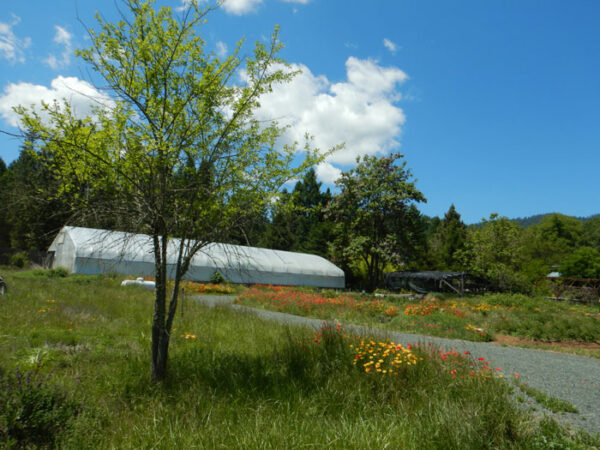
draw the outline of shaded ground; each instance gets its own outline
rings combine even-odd
[[[433,345],[445,350],[454,349],[460,352],[469,351],[475,358],[484,357],[494,368],[498,367],[505,378],[510,379],[517,377],[521,381],[549,395],[571,403],[579,410],[579,414],[567,413],[557,415],[547,412],[561,422],[598,434],[600,427],[600,360],[571,354],[550,352],[534,349],[514,347],[509,345],[524,343],[520,338],[504,337],[497,343],[474,342],[387,331],[360,326],[344,324],[345,329],[356,334],[386,337],[397,343],[405,344]],[[303,325],[319,330],[324,320],[307,318],[284,313],[256,309],[234,304],[235,296],[195,296],[191,299],[212,307],[220,306],[255,315],[264,319],[292,325]]]

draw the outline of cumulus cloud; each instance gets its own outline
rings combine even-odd
[[[392,53],[396,53],[397,49],[398,51],[398,46],[392,41],[386,38],[384,38],[383,41],[383,45]]]
[[[251,12],[255,11],[262,2],[262,0],[225,0],[222,6],[226,12],[231,14],[238,15],[242,15]]]
[[[292,70],[302,70],[291,83],[274,87],[273,92],[261,97],[261,106],[257,114],[260,120],[277,120],[280,124],[289,126],[282,138],[284,143],[303,142],[305,133],[309,133],[314,139],[312,144],[324,151],[344,142],[346,147],[328,157],[327,162],[317,167],[317,174],[322,181],[330,183],[338,177],[340,172],[339,166],[354,165],[357,156],[383,154],[396,148],[399,144],[401,128],[405,121],[403,110],[395,103],[402,97],[396,88],[409,77],[397,67],[382,67],[374,60],[351,57],[346,62],[346,80],[332,84],[324,75],[315,75],[303,64],[292,64]]]
[[[223,58],[227,55],[228,48],[226,44],[224,42],[218,41],[216,44],[216,51],[218,57]]]
[[[102,105],[110,108],[115,104],[109,97],[95,88],[87,82],[74,77],[57,76],[51,83],[50,87],[28,83],[11,83],[4,90],[3,95],[0,95],[0,115],[10,126],[19,126],[19,116],[13,111],[14,107],[21,105],[27,107],[39,108],[42,101],[51,104],[56,100],[60,102],[64,99],[70,103],[76,116],[82,118],[90,115],[94,106]]]
[[[25,62],[24,49],[28,47],[31,43],[31,39],[28,37],[21,39],[16,36],[13,31],[13,27],[19,24],[20,18],[13,14],[12,16],[13,20],[10,23],[0,22],[0,57],[6,59],[11,63],[17,63],[15,62],[23,63]]]
[[[316,174],[319,180],[327,184],[334,184],[337,179],[341,176],[342,171],[338,168],[327,162],[324,162],[317,165],[316,170]]]
[[[256,11],[259,5],[263,3],[263,0],[223,0],[222,7],[228,14],[241,15]],[[207,3],[208,0],[181,0],[181,4],[174,9],[177,11],[184,11],[193,1],[197,1],[200,3]],[[280,0],[288,3],[307,4],[312,0]]]
[[[44,61],[47,65],[56,70],[57,69],[67,67],[70,63],[72,51],[72,46],[71,42],[72,38],[72,34],[68,32],[65,28],[55,25],[55,34],[53,41],[58,44],[63,46],[63,51],[59,57],[51,53]]]

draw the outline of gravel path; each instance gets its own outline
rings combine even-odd
[[[436,345],[445,350],[455,349],[460,352],[469,351],[475,358],[482,357],[489,361],[491,368],[500,367],[505,378],[510,379],[519,373],[519,380],[549,395],[569,402],[579,410],[579,414],[567,413],[553,414],[548,411],[543,411],[564,423],[594,433],[600,433],[600,360],[576,355],[515,347],[502,346],[492,343],[474,342],[387,331],[354,325],[344,325],[344,328],[356,334],[384,336],[402,345],[419,343]],[[253,314],[261,318],[286,324],[307,326],[319,330],[324,320],[306,318],[289,314],[256,309],[234,304],[235,296],[194,296],[193,299],[208,306],[225,306],[238,311]],[[543,409],[536,404],[538,410]]]

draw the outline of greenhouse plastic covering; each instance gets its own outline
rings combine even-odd
[[[184,278],[194,281],[207,282],[217,270],[226,280],[234,283],[288,285],[302,285],[335,288],[343,288],[345,284],[344,272],[336,266],[322,257],[308,254],[216,243],[209,243],[194,255],[189,269]],[[49,252],[54,252],[52,267],[64,267],[73,273],[87,274],[114,273],[135,276],[154,276],[154,256],[151,236],[140,234],[66,226],[58,234],[49,248]],[[170,277],[174,277],[177,253],[180,243],[180,239],[169,239],[168,250],[168,271]]]

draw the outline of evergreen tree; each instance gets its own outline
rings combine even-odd
[[[320,255],[326,257],[328,253],[329,244],[332,236],[332,223],[325,220],[324,215],[324,208],[330,202],[332,197],[330,191],[321,192],[322,183],[317,181],[316,174],[312,167],[305,174],[295,185],[294,190],[290,193],[284,189],[272,211],[272,219],[267,228],[264,237],[261,242],[264,247],[281,250],[302,252]]]
[[[467,229],[466,225],[462,222],[460,214],[456,210],[453,203],[441,222],[437,234],[437,239],[439,247],[437,252],[441,270],[462,270],[462,261],[461,254],[464,250],[466,241]]]
[[[332,224],[325,221],[324,214],[324,208],[331,200],[331,194],[328,188],[326,192],[321,192],[322,183],[317,181],[315,170],[311,168],[306,173],[302,180],[298,181],[292,193],[292,202],[294,211],[296,242],[295,250],[325,256],[328,254],[328,244],[330,240],[332,231]]]
[[[61,200],[57,198],[58,186],[55,178],[46,165],[46,160],[35,153],[32,147],[35,139],[30,135],[28,140],[23,144],[18,158],[12,162],[2,178],[5,195],[2,209],[6,209],[6,223],[9,230],[9,245],[14,248],[36,250],[46,250],[57,232],[65,223],[70,213],[70,208]]]
[[[296,249],[297,245],[297,236],[294,217],[294,212],[290,193],[284,188],[276,202],[271,209],[271,219],[267,226],[263,237],[260,242],[262,247],[278,250],[292,251]]]

